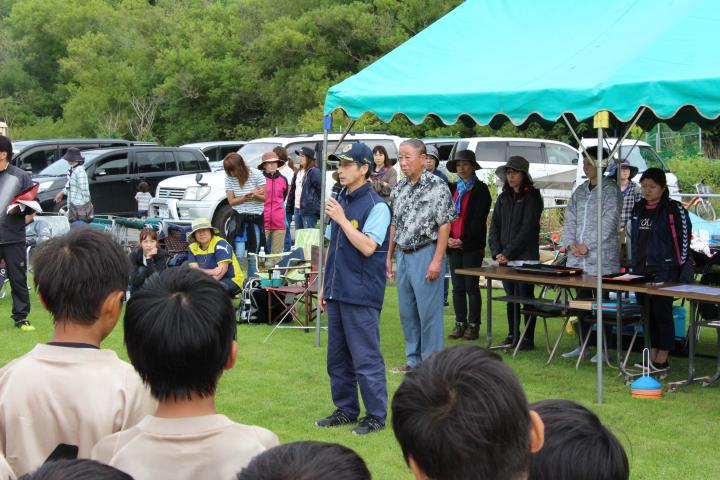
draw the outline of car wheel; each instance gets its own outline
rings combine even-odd
[[[218,229],[225,238],[227,238],[228,230],[228,224],[232,217],[234,212],[230,205],[224,204],[217,209],[214,216],[212,223],[214,227]]]

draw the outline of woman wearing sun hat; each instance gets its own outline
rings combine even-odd
[[[244,276],[233,250],[229,243],[219,235],[219,230],[213,227],[208,218],[198,218],[192,222],[191,232],[187,236],[192,243],[188,246],[188,267],[199,269],[221,283],[232,296],[240,292],[243,284]]]
[[[525,264],[539,264],[539,243],[540,219],[543,208],[543,201],[539,191],[534,186],[529,170],[529,162],[522,156],[511,156],[505,165],[496,169],[496,174],[504,183],[495,205],[489,235],[489,241],[493,258],[503,265],[515,266]],[[520,305],[516,303],[507,303],[508,335],[503,345],[514,346],[519,338]],[[534,285],[526,282],[503,281],[503,287],[508,295],[532,299],[534,295]],[[534,348],[534,336],[535,318],[526,317],[525,321],[528,326],[521,350],[529,350]],[[518,320],[516,325],[514,319]]]
[[[68,179],[64,189],[57,193],[54,201],[59,204],[62,200],[63,196],[67,195],[68,220],[71,224],[77,221],[82,221],[90,224],[94,217],[94,209],[92,205],[88,178],[84,168],[84,158],[79,149],[73,147],[69,147],[62,159],[68,162],[70,169],[68,173]]]
[[[458,175],[458,181],[449,184],[457,217],[451,224],[451,228],[447,251],[453,287],[453,303],[457,325],[447,338],[452,339],[476,340],[479,334],[481,303],[479,284],[477,277],[457,274],[455,269],[464,268],[482,267],[487,233],[487,219],[492,201],[488,186],[476,177],[475,173],[480,167],[475,158],[475,154],[469,150],[463,150],[456,153],[453,159],[449,160],[446,165],[447,170]]]
[[[265,179],[265,202],[263,215],[265,236],[269,244],[268,248],[272,254],[283,252],[286,229],[286,223],[284,202],[288,192],[288,182],[279,170],[286,163],[278,157],[274,151],[270,151],[263,154],[261,163],[257,167],[264,173]]]

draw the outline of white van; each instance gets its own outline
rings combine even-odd
[[[519,155],[527,159],[530,165],[530,174],[536,187],[540,189],[546,206],[565,204],[569,198],[575,181],[579,155],[578,150],[569,145],[562,142],[551,140],[524,138],[476,137],[458,139],[451,155],[451,159],[456,151],[465,150],[470,150],[474,152],[481,169],[476,172],[477,177],[486,182],[500,182],[495,175],[495,168],[504,165],[511,156]]]
[[[206,157],[212,171],[223,170],[223,160],[226,155],[232,152],[236,152],[248,142],[241,140],[234,140],[232,141],[215,141],[201,142],[182,145],[181,148],[192,148],[199,149]]]
[[[226,224],[232,214],[232,208],[228,205],[225,189],[225,172],[221,170],[199,175],[185,175],[171,178],[159,183],[154,199],[150,203],[148,214],[151,217],[161,218],[180,224],[190,224],[194,218],[205,217],[211,219],[213,225],[226,233]],[[295,151],[303,147],[308,147],[318,152],[322,149],[323,135],[318,133],[289,136],[282,136],[261,138],[249,141],[238,151],[249,167],[256,168],[259,164],[263,153],[270,151],[279,146],[286,148],[293,160],[298,161]],[[384,134],[362,133],[349,133],[344,140],[343,145],[359,142],[365,142],[371,149],[378,145],[384,146],[393,161],[397,160],[399,146],[403,139],[399,137]],[[333,153],[342,134],[338,133],[329,134],[328,151]],[[332,172],[328,171],[326,177],[326,198],[330,196],[333,184]]]
[[[638,168],[638,173],[632,180],[638,184],[643,172],[648,168],[661,168],[666,174],[669,194],[672,196],[678,194],[680,191],[677,177],[670,170],[667,164],[647,142],[637,140],[625,139],[621,145],[619,150],[614,157],[615,161],[620,161],[627,159],[631,165]],[[577,169],[576,176],[576,185],[580,185],[587,180],[582,167],[582,163],[580,163]],[[581,142],[584,148],[594,147],[597,146],[597,138],[582,138]],[[612,150],[615,146],[617,142],[618,138],[608,138],[604,140],[606,148]],[[674,198],[679,200],[679,196]]]

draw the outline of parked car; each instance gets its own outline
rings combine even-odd
[[[12,163],[16,166],[34,174],[36,174],[53,163],[64,155],[68,148],[73,147],[84,150],[130,146],[135,144],[131,141],[122,139],[50,139],[46,140],[35,140],[13,141],[13,156]]]
[[[638,184],[644,170],[654,167],[662,169],[666,174],[668,191],[671,196],[678,194],[680,191],[677,176],[672,173],[668,165],[647,142],[630,139],[625,139],[621,145],[619,150],[614,156],[614,161],[621,161],[627,158],[630,164],[638,168],[638,173],[632,180]],[[576,173],[576,185],[580,185],[587,179],[580,163]],[[586,148],[597,146],[597,138],[582,138],[580,143]],[[606,147],[610,149],[614,148],[617,142],[618,138],[606,138],[605,143]],[[681,197],[673,197],[678,200]]]
[[[210,218],[214,226],[224,232],[228,231],[226,225],[232,214],[232,208],[228,205],[225,189],[225,171],[219,170],[203,176],[201,183],[197,182],[194,175],[185,175],[165,180],[159,184],[155,198],[150,202],[149,216],[172,220],[174,223],[190,224],[192,220],[201,217]],[[319,153],[322,149],[323,134],[301,134],[303,135],[268,137],[249,141],[239,151],[245,161],[252,169],[259,165],[262,154],[278,146],[286,148],[290,156],[297,162],[295,151],[303,147],[308,147]],[[358,142],[364,142],[371,148],[377,145],[383,145],[391,158],[396,162],[401,138],[384,134],[373,134],[351,133],[346,136],[343,145]],[[331,154],[336,148],[341,135],[334,133],[329,135],[328,149]],[[333,185],[332,172],[328,171],[326,177],[326,198],[329,197]]]
[[[226,155],[232,152],[236,152],[248,142],[240,140],[236,140],[234,141],[225,141],[203,142],[182,145],[181,148],[196,148],[202,151],[208,160],[212,171],[217,171],[223,169],[222,161]]]
[[[579,155],[578,150],[567,144],[552,140],[523,138],[473,137],[459,139],[452,152],[468,149],[475,152],[476,158],[481,167],[476,173],[479,178],[487,182],[499,182],[494,172],[497,167],[504,165],[511,156],[519,155],[527,159],[530,164],[530,173],[536,186],[541,190],[546,206],[566,204],[570,196],[575,180]]]
[[[90,185],[91,197],[96,214],[135,215],[137,211],[135,196],[139,182],[148,182],[151,193],[161,181],[179,175],[185,174],[210,173],[210,168],[206,159],[200,150],[168,147],[126,147],[122,148],[87,150],[82,152],[85,159],[84,165]],[[59,211],[65,204],[55,204],[53,200],[55,196],[66,184],[69,164],[61,158],[41,171],[33,180],[39,183],[38,200],[44,211]]]

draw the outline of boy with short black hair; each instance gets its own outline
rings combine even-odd
[[[313,441],[300,441],[277,446],[255,457],[237,476],[237,480],[371,480],[371,475],[364,461],[356,452],[349,448],[338,444]]]
[[[94,461],[86,459],[76,459],[72,460],[64,460],[50,461],[44,464],[32,474],[26,474],[18,480],[129,480],[134,480],[131,476],[113,467]]]
[[[33,257],[34,279],[41,303],[52,314],[55,327],[52,340],[46,344],[39,344],[31,351],[0,369],[0,449],[17,475],[25,474],[41,465],[59,443],[77,445],[80,457],[87,457],[96,442],[107,435],[131,427],[157,407],[137,374],[111,350],[100,349],[100,344],[113,330],[121,313],[129,272],[129,264],[125,254],[109,235],[95,230],[86,229],[51,239],[41,245]]]
[[[629,463],[623,447],[615,435],[601,423],[596,414],[576,402],[565,400],[544,400],[533,404],[529,407],[539,414],[545,426],[545,441],[542,449],[532,455],[529,473],[529,480],[570,480],[574,479],[597,480],[624,480],[629,478]]]
[[[530,455],[540,449],[543,443],[543,425],[538,414],[530,410],[524,392],[516,375],[496,354],[477,346],[463,345],[447,348],[435,354],[408,373],[396,392],[392,402],[393,430],[406,460],[417,480],[457,480],[473,478],[492,480],[514,480],[527,478]]]
[[[214,478],[230,479],[257,454],[278,444],[277,435],[263,428],[236,424],[226,417],[216,413],[215,402],[216,386],[223,372],[232,368],[237,358],[236,325],[232,303],[222,285],[196,269],[170,269],[147,280],[143,288],[134,293],[127,305],[124,324],[125,340],[131,362],[159,402],[157,411],[129,430],[114,434],[100,441],[93,450],[92,458],[120,469],[138,478],[169,479],[177,480]]]

